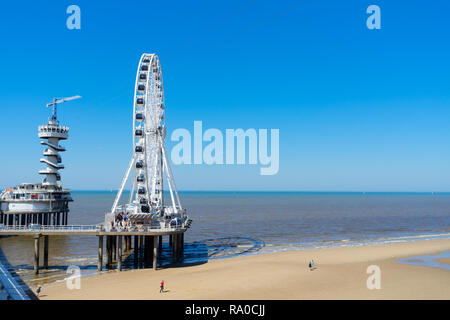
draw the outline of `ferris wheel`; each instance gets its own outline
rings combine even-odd
[[[165,150],[165,134],[166,136],[164,90],[160,60],[156,54],[142,54],[137,71],[135,84],[133,110],[133,155],[113,205],[111,212],[124,211],[122,207],[118,206],[123,190],[133,169],[133,182],[128,203],[125,210],[130,218],[136,218],[173,216],[185,212],[181,205],[173,176]],[[163,177],[166,176],[171,198],[171,206],[164,206],[163,189]]]

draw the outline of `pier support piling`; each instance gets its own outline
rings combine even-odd
[[[111,236],[111,242],[112,258],[112,262],[117,261],[117,240],[116,236]]]
[[[157,268],[157,260],[158,242],[158,238],[159,237],[155,236],[153,238],[153,269],[156,270]],[[159,238],[161,238],[160,236]]]
[[[122,236],[119,236],[117,237],[118,243],[117,247],[118,251],[118,255],[117,259],[118,263],[117,269],[118,267],[118,271],[122,271],[122,252],[123,246],[122,241],[123,237]]]
[[[49,241],[49,237],[50,236],[46,235],[44,237],[44,269],[48,269],[48,255]]]
[[[36,275],[39,274],[39,258],[40,240],[40,235],[38,235],[34,237],[34,272]]]
[[[178,254],[177,238],[177,234],[175,234],[173,235],[172,244],[172,262],[177,262]],[[172,238],[172,235],[171,236]]]
[[[143,252],[144,267],[146,267],[148,260],[148,238],[147,236],[143,236],[143,238],[144,242],[142,246],[143,248],[144,254]]]
[[[107,258],[107,263],[106,265],[108,269],[111,268],[112,262],[112,236],[107,236],[106,242]]]
[[[139,236],[135,235],[134,238],[134,267],[136,268],[138,266],[139,250]]]
[[[143,266],[144,256],[144,236],[139,236],[139,262],[140,266]]]
[[[98,271],[102,271],[103,259],[103,237],[104,236],[100,235],[98,237]]]
[[[149,266],[152,267],[153,262],[152,264],[154,253],[154,240],[155,236],[149,236]]]

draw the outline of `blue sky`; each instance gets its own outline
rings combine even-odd
[[[60,121],[71,128],[69,140],[62,143],[69,150],[62,155],[66,168],[62,172],[64,186],[73,189],[118,189],[131,154],[131,124],[134,81],[138,60],[143,52],[157,52],[162,63],[165,87],[168,137],[177,128],[193,129],[193,121],[202,120],[204,129],[275,128],[280,130],[280,169],[276,176],[260,176],[260,165],[177,165],[172,168],[180,190],[402,191],[450,191],[450,53],[448,15],[450,7],[447,1],[435,1],[431,7],[428,1],[222,1],[121,1],[26,1],[2,3],[0,13],[0,133],[2,140],[0,163],[0,188],[24,182],[41,181],[37,171],[44,166],[39,161],[43,149],[37,137],[37,126],[46,122],[49,112],[44,106],[53,97],[83,95],[81,100],[63,104],[59,110]],[[81,7],[81,30],[68,30],[66,9],[71,3]],[[381,7],[381,30],[368,30],[366,9],[371,3]],[[167,150],[175,144],[167,138]]]

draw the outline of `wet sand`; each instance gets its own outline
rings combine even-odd
[[[450,265],[450,258],[445,258],[443,259],[436,259],[436,261],[442,264],[445,264]]]
[[[113,271],[81,279],[81,289],[68,289],[65,282],[46,284],[42,289],[41,299],[209,299],[450,299],[450,272],[443,269],[397,263],[398,259],[428,254],[435,254],[450,250],[450,239],[444,240],[433,240],[354,247],[343,247],[293,251],[264,254],[209,261],[203,264],[162,269],[156,271],[149,269],[120,272]],[[369,290],[367,286],[367,279],[372,275],[367,273],[367,268],[372,265],[379,266],[381,273],[381,288]],[[159,294],[159,282],[165,280],[166,292]],[[308,263],[313,258],[317,267],[311,271],[308,267]]]

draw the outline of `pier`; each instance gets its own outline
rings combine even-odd
[[[116,262],[118,271],[122,271],[123,265],[122,263],[124,251],[131,251],[133,248],[134,256],[134,265],[151,265],[154,270],[157,270],[158,252],[162,249],[163,237],[167,236],[173,253],[173,262],[179,262],[183,255],[184,239],[184,233],[190,226],[185,226],[169,228],[153,228],[149,227],[137,228],[129,230],[115,230],[107,231],[100,225],[79,225],[57,226],[51,226],[40,226],[35,228],[27,226],[1,226],[0,231],[0,235],[19,236],[28,236],[34,238],[34,273],[39,275],[40,263],[40,240],[44,241],[43,263],[42,268],[48,269],[49,242],[51,236],[94,236],[98,237],[98,271],[102,271],[104,266],[108,269],[112,268],[113,262]],[[106,252],[106,265],[103,264],[104,248],[104,241]],[[134,236],[134,247],[132,247],[132,239]]]
[[[40,161],[46,165],[45,169],[38,172],[44,177],[41,183],[23,183],[0,193],[0,235],[28,236],[34,238],[34,272],[38,275],[41,261],[40,241],[43,240],[43,268],[48,270],[49,241],[52,236],[98,236],[98,271],[104,268],[103,257],[106,253],[106,268],[111,269],[115,262],[118,270],[122,270],[124,253],[130,253],[133,248],[135,266],[139,265],[152,266],[156,271],[158,259],[158,251],[162,251],[162,240],[166,235],[173,254],[173,263],[178,262],[183,255],[184,241],[184,233],[190,226],[192,221],[182,206],[165,147],[165,105],[161,66],[158,55],[143,53],[140,59],[135,84],[133,109],[132,156],[110,211],[106,213],[104,222],[97,225],[68,225],[69,203],[73,201],[70,190],[63,188],[59,170],[64,169],[60,153],[67,150],[58,143],[68,139],[69,128],[59,124],[57,117],[57,106],[61,103],[81,98],[79,95],[66,98],[55,98],[46,107],[52,107],[52,114],[47,123],[38,127],[38,134],[42,145],[47,146]],[[128,203],[119,204],[126,184],[133,176]],[[164,201],[165,177],[170,195],[170,201]]]

